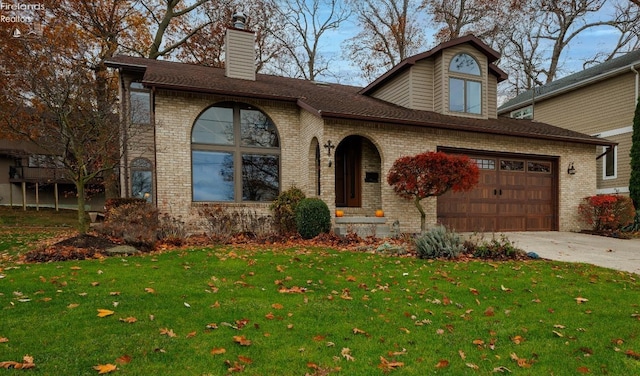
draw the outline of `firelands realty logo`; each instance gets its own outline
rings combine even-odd
[[[34,12],[42,11],[43,13],[46,9],[44,3],[17,3],[19,2],[9,3],[0,0],[0,23],[27,24],[29,29],[27,34],[42,35],[42,26],[40,22],[38,22]],[[16,27],[13,32],[13,37],[21,37],[25,29]]]
[[[41,3],[8,3],[0,1],[0,22],[23,23],[33,23],[36,19],[29,14],[34,11],[45,11],[45,5]]]

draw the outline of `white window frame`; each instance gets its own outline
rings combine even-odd
[[[608,153],[602,156],[602,180],[610,180],[617,179],[618,155],[617,156],[618,148],[613,146],[612,156],[613,154],[613,175],[607,177],[607,172],[606,168],[609,155]],[[603,153],[606,153],[608,147],[604,146],[602,150]]]
[[[520,119],[533,119],[533,106],[529,105],[529,106],[518,109],[511,112],[510,115],[511,118]]]

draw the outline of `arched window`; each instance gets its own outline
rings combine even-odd
[[[145,199],[147,202],[151,202],[153,193],[152,175],[152,165],[150,161],[144,158],[136,158],[130,163],[131,175],[131,187],[132,197],[141,198]]]
[[[471,56],[465,53],[460,53],[451,60],[449,67],[449,109],[453,112],[460,112],[474,114],[482,114],[482,97],[481,70],[477,61]]]
[[[226,102],[208,108],[196,120],[192,130],[192,189],[193,201],[225,201],[230,202],[273,201],[279,193],[280,145],[276,127],[268,116],[259,110],[246,104]]]

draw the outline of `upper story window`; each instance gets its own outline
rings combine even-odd
[[[139,82],[132,82],[130,85],[130,110],[131,122],[137,124],[151,124],[151,107],[150,92]]]
[[[460,53],[451,60],[449,68],[449,110],[452,112],[457,112],[473,114],[482,114],[482,93],[481,72],[479,64],[472,56],[465,53]]]
[[[276,127],[269,117],[259,110],[245,104],[227,102],[208,108],[197,119],[192,130],[192,157],[193,201],[260,202],[274,200],[279,193],[280,145]]]
[[[533,119],[533,107],[531,106],[527,106],[527,107],[517,110],[511,112],[511,118],[520,119]]]

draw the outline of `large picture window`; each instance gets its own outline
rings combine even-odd
[[[252,202],[273,201],[279,193],[280,169],[280,145],[276,127],[268,116],[259,110],[245,104],[231,103],[223,103],[206,109],[197,119],[192,130],[192,167],[193,201]]]
[[[462,53],[455,56],[451,61],[449,68],[449,107],[450,111],[474,114],[482,114],[482,94],[481,73],[480,66],[472,56]]]

